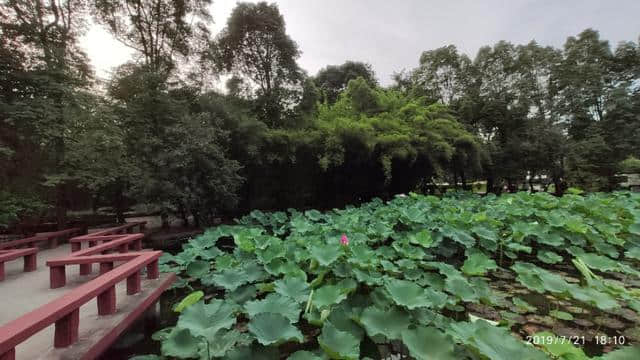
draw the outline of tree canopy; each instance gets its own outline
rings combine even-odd
[[[69,209],[110,206],[123,222],[125,213],[133,204],[149,204],[166,216],[171,213],[203,225],[221,214],[238,214],[250,209],[329,208],[412,191],[434,191],[438,184],[467,188],[474,182],[486,182],[487,192],[533,188],[536,181],[546,190],[553,184],[557,195],[571,185],[592,192],[615,189],[619,172],[636,172],[640,152],[640,45],[630,40],[613,47],[592,28],[568,38],[562,48],[502,41],[480,48],[475,56],[462,54],[454,44],[422,52],[418,67],[396,74],[393,86],[381,86],[370,63],[358,61],[326,66],[310,77],[297,63],[301,53],[297,43],[287,34],[285,21],[276,4],[238,2],[220,33],[212,37],[209,0],[113,0],[8,1],[0,5],[0,227],[34,215],[53,216],[63,225]],[[131,61],[116,68],[104,85],[93,78],[90,62],[78,44],[91,18],[136,53]],[[215,81],[226,81],[226,91],[213,91]]]

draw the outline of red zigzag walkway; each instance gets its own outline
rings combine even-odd
[[[7,264],[6,279],[0,283],[0,360],[29,359],[94,359],[116,340],[118,336],[150,306],[154,304],[162,292],[168,288],[175,279],[175,274],[158,274],[158,260],[162,251],[142,250],[142,233],[130,233],[136,225],[144,232],[144,222],[132,223],[69,239],[70,244],[37,253],[41,266],[37,268],[35,243],[78,233],[81,229],[72,229],[14,241],[11,245],[1,244],[0,261],[6,257]],[[24,256],[24,273],[13,263],[7,261],[16,259]],[[68,273],[69,265],[79,265],[79,275]],[[99,274],[92,275],[92,264],[99,264]],[[7,247],[31,246],[27,249],[7,249]],[[89,245],[84,250],[82,243]],[[56,246],[58,241],[52,242],[52,246]]]

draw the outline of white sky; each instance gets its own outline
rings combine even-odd
[[[599,30],[602,38],[610,41],[612,46],[623,40],[637,41],[640,34],[640,0],[441,0],[437,1],[429,0],[283,0],[277,2],[286,22],[287,32],[302,50],[299,65],[311,75],[326,65],[340,64],[349,59],[371,63],[382,85],[390,85],[392,72],[416,67],[421,52],[452,44],[473,58],[479,47],[506,40],[519,45],[534,39],[543,45],[562,46],[568,36],[575,35],[589,27]],[[80,43],[86,50],[99,77],[108,78],[111,69],[127,61],[131,56],[131,51],[116,41],[101,27],[93,26]],[[224,25],[237,0],[215,0],[210,10],[215,20],[211,30],[215,35]]]

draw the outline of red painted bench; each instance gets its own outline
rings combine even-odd
[[[0,250],[3,249],[17,248],[25,246],[31,248],[36,247],[37,243],[46,241],[50,242],[49,247],[53,248],[57,247],[59,238],[65,239],[74,235],[80,234],[84,232],[84,229],[80,228],[72,228],[54,232],[49,232],[37,234],[34,236],[2,243],[0,243]]]
[[[37,257],[38,248],[27,248],[24,249],[0,250],[0,281],[3,281],[5,277],[5,268],[4,263],[8,261],[14,260],[23,257],[24,259],[24,272],[35,271],[37,267]]]
[[[15,347],[36,333],[55,323],[54,348],[62,348],[67,347],[78,341],[79,331],[79,308],[93,299],[97,297],[98,309],[98,314],[102,316],[116,313],[116,296],[115,285],[127,278],[127,294],[131,295],[140,291],[140,272],[143,267],[147,267],[147,278],[155,279],[159,277],[157,266],[161,251],[139,252],[122,265],[68,292],[59,298],[8,323],[0,328],[0,360],[15,360]],[[176,275],[170,274],[170,281],[174,280]]]
[[[72,251],[70,258],[101,254],[104,254],[110,251],[116,250],[121,253],[127,253],[131,245],[136,252],[142,250],[142,239],[145,234],[124,234],[122,235],[96,236],[87,236],[93,238],[88,242],[96,244],[100,240],[106,241],[101,244],[92,246],[85,249],[81,249],[73,244],[78,244],[86,239],[77,240],[77,238],[71,239]],[[51,260],[46,263],[50,268],[50,284],[51,288],[57,288],[65,285],[66,281],[66,274],[65,267],[55,266],[49,265],[57,260]],[[80,269],[80,275],[89,275],[92,271],[92,262],[78,262]],[[107,242],[105,238],[109,238]]]
[[[126,223],[122,225],[115,227],[109,228],[88,234],[90,236],[110,235],[117,234],[121,234],[125,232],[128,233],[132,233],[135,226],[139,226],[139,232],[144,232],[146,225],[146,221],[141,221],[135,222]]]

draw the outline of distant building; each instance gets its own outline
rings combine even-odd
[[[619,185],[621,188],[636,192],[640,192],[640,174],[636,173],[630,174],[619,174],[616,176],[620,181]]]

